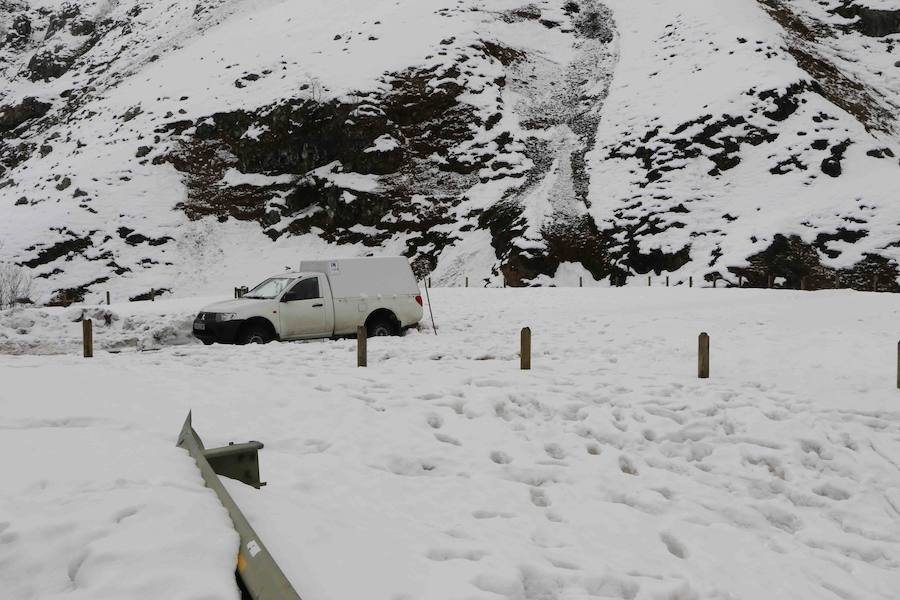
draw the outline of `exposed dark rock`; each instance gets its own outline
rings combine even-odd
[[[872,290],[873,278],[878,277],[880,291],[900,292],[900,287],[896,282],[900,272],[897,264],[883,257],[867,254],[865,258],[851,268],[838,270],[822,265],[816,246],[824,246],[829,239],[842,239],[846,241],[855,241],[865,236],[865,232],[854,232],[839,230],[838,234],[819,236],[814,245],[806,243],[798,236],[776,235],[770,247],[760,253],[749,258],[750,267],[728,269],[732,274],[743,276],[746,287],[768,287],[769,277],[786,279],[782,287],[798,290],[804,282],[807,289],[851,288],[861,290]]]
[[[781,122],[792,116],[801,103],[801,96],[805,91],[814,90],[818,87],[814,82],[803,81],[790,85],[782,95],[776,90],[769,90],[761,92],[758,97],[763,100],[771,100],[775,105],[775,109],[763,112],[765,116],[775,121]]]
[[[541,16],[541,9],[535,4],[529,4],[518,8],[506,11],[501,14],[501,19],[507,22],[516,22],[528,20],[538,20]]]
[[[81,18],[83,19],[77,19],[72,22],[70,26],[70,31],[73,36],[84,36],[93,34],[96,29],[96,25],[92,20]]]
[[[33,97],[26,97],[18,105],[7,105],[0,107],[0,133],[12,131],[28,121],[44,116],[51,109],[51,104],[42,102]]]
[[[821,168],[822,172],[832,177],[839,177],[842,172],[842,167],[841,162],[846,150],[852,142],[848,139],[832,147],[831,152],[832,156],[822,161]]]
[[[36,258],[20,263],[21,265],[29,268],[33,268],[50,263],[71,253],[79,254],[89,247],[94,246],[90,236],[80,237],[71,232],[67,232],[71,239],[56,243],[39,251]]]
[[[31,81],[48,80],[55,79],[66,73],[74,60],[62,47],[58,47],[52,50],[48,48],[35,53],[29,61],[28,66]]]
[[[143,111],[140,105],[137,105],[130,108],[123,113],[122,118],[123,122],[127,122],[132,120],[142,113]]]
[[[18,198],[15,203],[16,206],[26,205],[28,204],[28,200],[25,196]]]
[[[581,3],[580,9],[573,17],[575,27],[578,34],[583,37],[590,39],[595,39],[607,44],[612,41],[614,37],[614,29],[612,15],[611,11],[607,7],[592,0],[586,0]]]
[[[71,184],[71,179],[68,177],[63,177],[61,181],[55,186],[55,189],[62,191],[68,188]]]
[[[141,158],[148,155],[151,151],[151,147],[147,146],[139,146],[135,155],[137,159],[138,158]]]
[[[13,18],[11,26],[4,37],[0,37],[0,48],[8,47],[19,50],[26,46],[32,33],[32,26],[31,21],[26,14],[18,14]]]
[[[787,38],[787,49],[797,62],[799,67],[812,77],[815,87],[813,91],[820,94],[829,101],[852,115],[867,128],[891,133],[894,123],[894,115],[887,109],[872,90],[837,67],[828,59],[815,53],[810,42],[817,43],[819,35],[826,36],[830,35],[825,26],[820,26],[821,32],[816,31],[795,13],[791,6],[781,0],[758,0],[768,12],[785,30],[800,39]]]
[[[851,231],[844,228],[840,228],[834,233],[819,233],[813,244],[818,250],[830,258],[836,258],[842,254],[838,251],[829,249],[828,243],[834,241],[842,241],[852,244],[862,239],[868,235],[868,231],[864,230]]]
[[[129,296],[129,301],[147,301],[152,300],[164,294],[172,292],[170,288],[158,288],[160,289],[155,289],[130,297]]]
[[[837,8],[832,11],[845,18],[858,20],[852,26],[865,35],[872,37],[883,37],[900,33],[900,10],[889,10],[868,8],[854,3],[852,4],[845,3],[844,5]]]
[[[134,233],[134,230],[126,227],[121,227],[117,230],[118,236],[131,246],[136,246],[140,244],[147,243],[151,246],[159,246],[174,240],[169,236],[165,236],[158,238],[151,238],[138,233]]]

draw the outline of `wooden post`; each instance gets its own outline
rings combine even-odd
[[[651,277],[649,274],[647,278],[648,286],[649,287],[651,287],[652,286]]]
[[[531,370],[531,331],[529,327],[526,327],[521,330],[520,343],[520,364],[521,370]]]
[[[771,290],[774,286],[774,276],[770,273],[768,274],[767,275],[767,288]]]
[[[699,337],[698,371],[698,377],[702,379],[709,378],[710,368],[710,352],[709,335],[703,331]]]
[[[583,277],[581,276],[579,276],[579,286],[580,288],[583,287]]]
[[[834,285],[835,289],[840,289],[841,285],[841,280],[840,273],[836,272],[835,275],[835,283]]]
[[[150,295],[151,301],[155,301],[155,289],[151,288]]]
[[[427,288],[431,288],[432,287],[431,283],[431,279],[432,278],[428,277],[426,282],[426,286]]]
[[[367,367],[367,330],[365,326],[359,326],[357,330],[357,357],[358,367]]]
[[[689,287],[692,288],[693,286],[693,280],[692,276],[689,276]]]
[[[465,287],[468,288],[468,285],[469,279],[466,275],[465,280]]]
[[[714,278],[713,281],[713,287],[716,288],[717,288],[717,282],[718,278]]]
[[[83,319],[82,323],[83,327],[83,353],[85,358],[93,358],[93,346],[92,323],[92,319]]]
[[[110,296],[110,292],[108,290],[106,293],[106,305],[109,306],[111,302]]]
[[[738,278],[738,287],[741,288],[743,287],[743,280],[742,275],[739,275]]]
[[[670,281],[669,276],[666,276],[666,287],[669,287],[670,285]]]
[[[873,278],[873,292],[878,292],[878,275],[874,273]]]

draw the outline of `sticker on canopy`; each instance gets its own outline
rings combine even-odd
[[[329,273],[332,275],[336,275],[340,274],[340,270],[339,263],[336,261],[331,261],[329,264]]]

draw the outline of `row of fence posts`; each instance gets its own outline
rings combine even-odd
[[[698,379],[710,379],[710,337],[705,331],[698,336]],[[520,332],[520,370],[531,370],[532,358],[532,332],[530,327],[523,327]],[[364,325],[357,328],[357,367],[367,367],[367,330]],[[900,389],[900,342],[897,344],[897,388]]]
[[[234,288],[234,296],[236,299],[240,298],[249,291],[249,287],[243,286]],[[767,288],[774,288],[774,276],[768,273],[767,280]],[[872,284],[872,291],[878,292],[878,276],[874,274]],[[800,290],[808,290],[807,277],[801,277]],[[158,291],[152,288],[149,294],[150,301],[154,301]],[[106,305],[111,305],[111,296],[109,291],[106,291]],[[840,276],[836,274],[835,284],[835,288],[840,288]],[[743,276],[738,275],[738,287],[743,288]],[[688,276],[688,287],[693,288],[693,276]],[[464,287],[469,288],[469,276],[464,277]],[[665,276],[665,287],[670,287],[670,276]],[[426,287],[432,288],[431,277],[426,278]],[[647,280],[648,287],[652,287],[652,276],[648,275]],[[579,276],[578,283],[580,288],[583,287],[583,276]],[[713,288],[717,288],[718,277],[713,280]],[[503,279],[503,288],[508,287],[505,276]]]
[[[766,277],[767,285],[767,289],[775,289],[775,276],[768,272]],[[808,278],[805,276],[800,279],[799,289],[803,291],[809,290]],[[872,292],[879,292],[879,281],[877,273],[872,279]],[[834,289],[841,289],[841,277],[836,273]],[[744,280],[743,275],[738,275],[738,288],[743,288]],[[712,287],[717,288],[718,281],[725,278],[717,277],[712,280]],[[651,288],[653,284],[652,275],[647,275],[647,286]],[[584,283],[583,276],[579,276],[578,281],[579,288],[584,287]],[[689,276],[687,283],[689,288],[693,288],[693,276]],[[665,276],[665,287],[670,287],[670,276]],[[426,278],[426,287],[432,288],[431,277]],[[465,276],[464,287],[469,288],[469,277]],[[507,287],[506,277],[503,277],[503,288]],[[237,290],[241,288],[234,288]]]

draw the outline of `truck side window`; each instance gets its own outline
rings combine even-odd
[[[293,300],[300,300],[317,299],[321,297],[319,291],[319,283],[317,277],[311,277],[303,280],[294,285],[294,286],[289,293]]]

